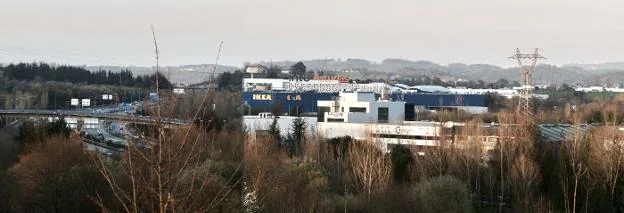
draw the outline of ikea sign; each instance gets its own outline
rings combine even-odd
[[[270,100],[268,101],[272,100],[272,95],[270,94],[253,94],[252,99],[253,100]]]

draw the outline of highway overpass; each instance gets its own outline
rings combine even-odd
[[[0,110],[0,117],[68,117],[91,118],[96,118],[106,120],[124,121],[133,123],[148,124],[152,124],[158,121],[156,117],[133,115],[125,115],[105,113],[99,113],[79,111],[61,110]],[[161,118],[160,122],[164,124],[181,125],[187,125],[191,124],[191,121],[179,119],[171,118]]]

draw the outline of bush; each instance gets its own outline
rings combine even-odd
[[[439,176],[420,183],[418,184],[417,193],[418,198],[422,201],[424,212],[431,213],[450,213],[471,212],[471,195],[466,185],[458,179],[452,176]]]

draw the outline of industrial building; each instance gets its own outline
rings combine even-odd
[[[341,80],[316,80],[302,81],[283,79],[245,78],[243,82],[244,91],[242,95],[244,104],[250,108],[249,112],[269,112],[277,110],[285,113],[289,115],[299,115],[303,113],[318,113],[317,101],[332,101],[339,96],[340,92],[364,92],[372,93],[376,99],[382,96],[391,101],[405,102],[405,104],[424,109],[434,110],[443,109],[453,109],[462,110],[474,113],[482,113],[487,111],[485,95],[481,94],[454,94],[444,87],[427,85],[413,86],[408,88],[380,83],[361,84],[353,83],[341,83]]]
[[[317,130],[319,137],[330,138],[348,136],[360,140],[370,140],[378,144],[380,149],[387,150],[393,145],[408,145],[417,148],[423,148],[429,146],[438,146],[442,136],[446,134],[443,129],[454,128],[452,123],[445,124],[434,122],[427,122],[411,121],[406,116],[406,111],[414,111],[414,105],[406,105],[406,102],[383,100],[385,99],[375,99],[374,93],[346,92],[341,92],[338,97],[333,101],[318,101],[319,114],[317,121]]]
[[[421,121],[414,121],[411,114],[416,109],[414,105],[403,102],[378,99],[374,93],[350,92],[341,92],[332,101],[320,100],[316,105],[318,109],[317,117],[304,117],[308,127],[308,134],[321,138],[330,138],[348,136],[360,140],[371,140],[378,144],[380,149],[388,151],[393,145],[407,145],[417,149],[421,149],[431,146],[438,146],[443,137],[453,138],[454,128],[462,124]],[[256,130],[267,130],[275,118],[281,131],[284,136],[288,134],[290,125],[296,117],[292,116],[273,117],[263,113],[258,116],[244,116],[244,123],[246,127],[253,135]]]
[[[497,144],[502,141],[497,132],[503,128],[516,128],[515,124],[477,124],[480,131],[479,135],[461,135],[466,124],[454,122],[442,122],[410,120],[409,112],[413,106],[404,102],[379,99],[372,93],[348,92],[341,92],[338,97],[330,101],[318,101],[317,105],[319,112],[316,117],[302,117],[307,125],[306,130],[313,140],[325,138],[325,139],[348,136],[358,140],[365,140],[374,142],[381,150],[388,151],[395,145],[404,145],[410,147],[414,152],[422,155],[427,147],[435,147],[445,144],[461,148],[467,145],[476,145],[481,147],[484,158],[488,157],[490,152],[494,150]],[[541,141],[554,144],[567,142],[578,133],[582,135],[592,127],[588,125],[575,126],[562,124],[558,125],[542,124],[537,127]],[[276,120],[281,133],[285,137],[291,131],[290,126],[297,117],[291,116],[274,116],[269,113],[263,113],[259,116],[244,116],[244,124],[253,137],[256,131],[267,131],[272,122]]]

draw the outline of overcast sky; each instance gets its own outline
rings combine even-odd
[[[497,0],[235,0],[183,0],[169,1],[147,0],[2,0],[0,15],[0,63],[36,60],[74,64],[149,65],[153,64],[153,50],[149,24],[154,24],[161,49],[162,64],[169,65],[213,63],[220,40],[224,43],[220,64],[240,66],[243,62],[337,58],[361,58],[379,62],[386,58],[400,58],[412,60],[429,60],[443,64],[454,62],[473,63],[489,63],[507,67],[514,63],[506,58],[514,53],[516,46],[527,52],[538,46],[551,64],[592,63],[611,61],[624,61],[624,0],[527,0],[519,1]]]

